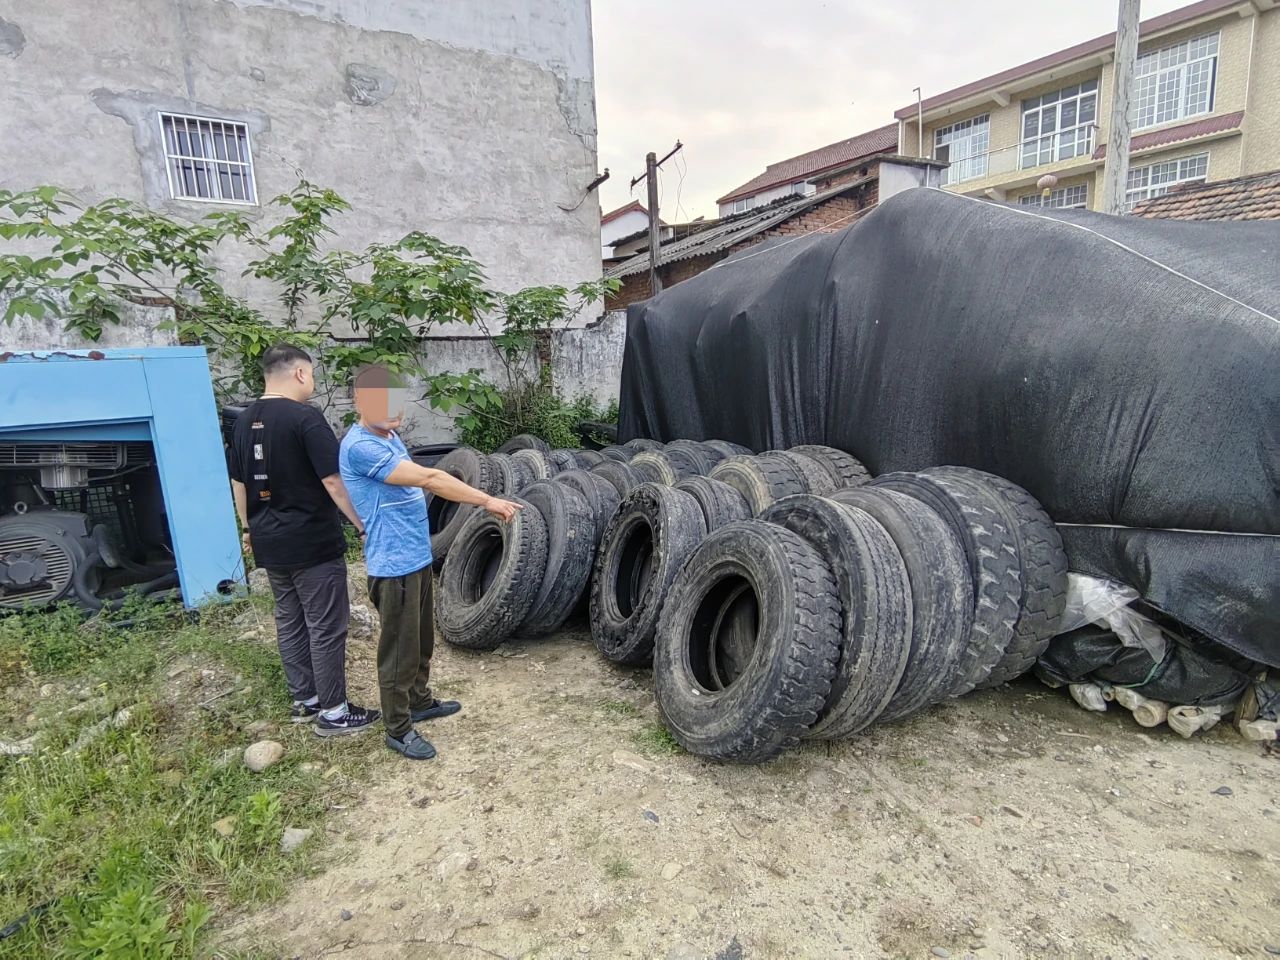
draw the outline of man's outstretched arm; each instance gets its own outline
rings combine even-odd
[[[524,507],[514,502],[494,497],[468,485],[447,473],[404,460],[397,464],[386,478],[385,482],[401,486],[422,488],[435,495],[451,501],[478,506],[508,522]]]

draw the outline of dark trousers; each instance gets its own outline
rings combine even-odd
[[[380,616],[381,624],[377,658],[381,705],[386,732],[397,739],[402,737],[412,728],[411,711],[427,706],[434,699],[430,686],[430,661],[434,648],[433,587],[432,571],[430,565],[406,576],[384,578],[372,577],[368,579],[369,595]]]
[[[321,709],[337,707],[346,701],[345,650],[349,619],[349,604],[345,561],[341,558],[298,570],[267,570],[274,598],[278,644],[289,691],[294,700],[304,702],[318,696]]]

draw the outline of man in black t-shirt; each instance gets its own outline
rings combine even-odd
[[[345,652],[349,615],[344,537],[339,510],[363,533],[363,526],[350,501],[338,469],[339,443],[323,414],[306,402],[315,392],[312,360],[302,349],[279,343],[263,354],[262,365],[266,386],[263,396],[248,405],[236,422],[229,454],[233,491],[244,534],[244,546],[267,572],[274,598],[277,638],[289,690],[294,702],[291,718],[294,722],[315,722],[317,735],[332,736],[364,730],[379,718],[379,712],[350,704],[346,699]]]

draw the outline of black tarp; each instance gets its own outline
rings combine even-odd
[[[1280,229],[1280,223],[1186,223],[1012,207],[921,188],[897,195],[847,230],[743,254],[630,309],[622,376],[620,438],[724,438],[759,450],[822,442],[850,451],[876,473],[946,464],[970,465],[1007,477],[1032,491],[1062,528],[1073,570],[1131,583],[1149,603],[1250,659],[1280,667]]]

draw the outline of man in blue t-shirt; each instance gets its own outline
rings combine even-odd
[[[457,713],[460,703],[435,699],[428,684],[434,641],[432,558],[425,492],[457,502],[479,506],[508,523],[522,506],[484,493],[443,472],[414,464],[396,431],[401,422],[407,393],[383,367],[369,367],[358,373],[354,385],[355,404],[361,420],[342,439],[339,461],[340,474],[363,525],[370,598],[380,615],[381,626],[377,656],[378,675],[387,746],[408,758],[426,760],[435,756],[435,748],[412,728],[413,723]]]

